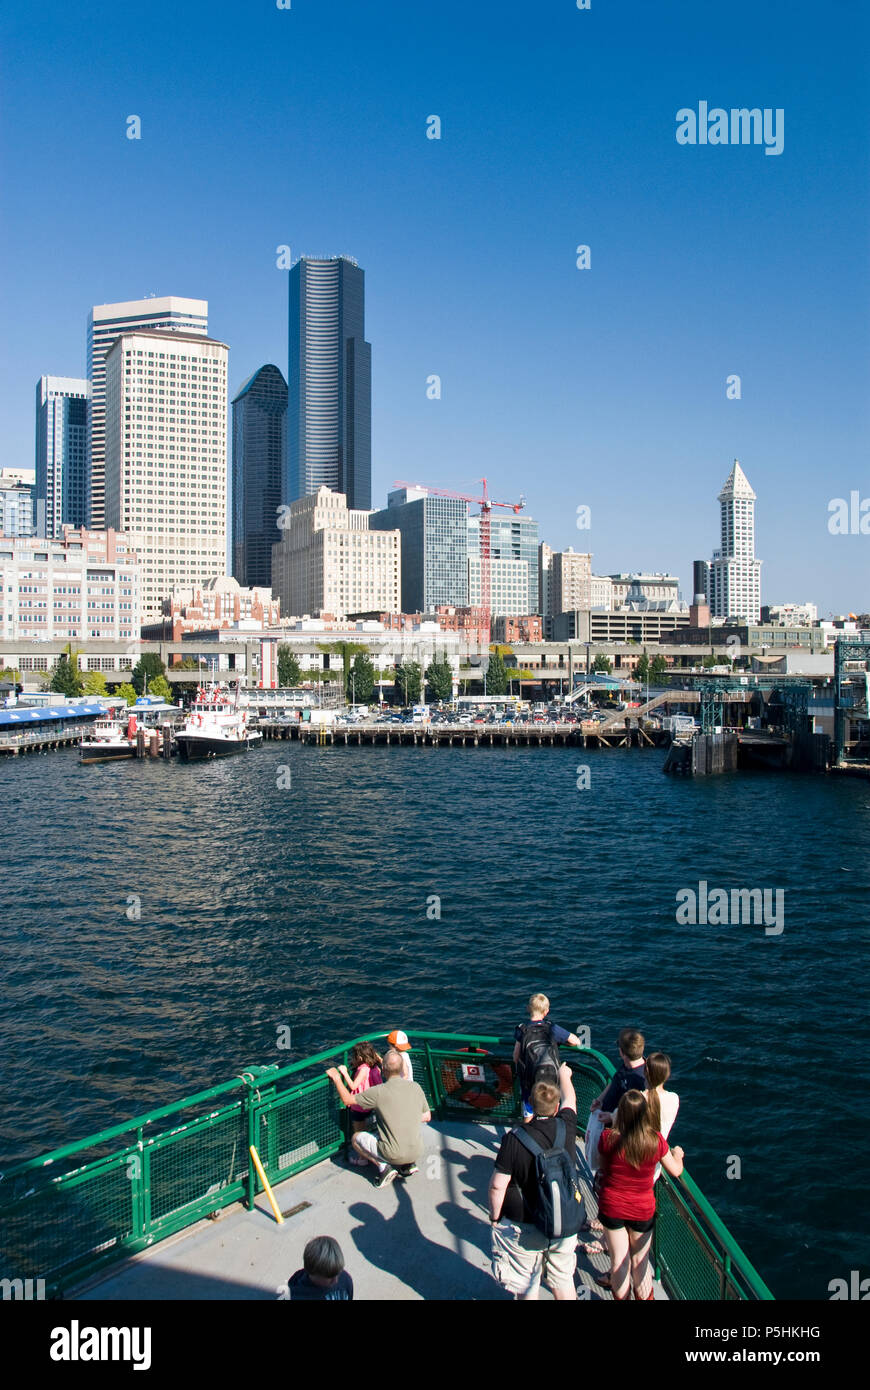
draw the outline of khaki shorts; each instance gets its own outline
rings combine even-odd
[[[576,1266],[577,1235],[573,1235],[550,1241],[535,1225],[514,1223],[503,1220],[492,1226],[492,1270],[496,1281],[509,1292],[516,1295],[538,1294],[542,1279],[552,1291],[574,1289],[573,1278]]]

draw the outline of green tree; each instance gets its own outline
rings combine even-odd
[[[658,681],[668,674],[669,670],[668,662],[665,657],[659,654],[654,656],[650,664],[650,675],[651,679]]]
[[[507,693],[508,676],[503,657],[497,649],[490,651],[489,662],[486,674],[486,693],[497,696]]]
[[[131,682],[138,695],[144,694],[151,679],[165,674],[165,664],[157,653],[142,653],[138,662],[132,671]]]
[[[49,687],[52,691],[62,694],[68,698],[79,696],[84,692],[81,677],[76,664],[70,658],[69,654],[63,653],[59,658],[54,668]]]
[[[366,704],[372,699],[375,683],[375,671],[374,666],[367,652],[358,652],[354,658],[351,670],[351,678],[348,685],[347,694],[355,703]]]
[[[613,669],[612,663],[606,655],[602,654],[598,654],[594,659],[591,670],[597,673],[611,674]]]
[[[119,685],[116,692],[117,696],[126,700],[128,706],[133,705],[137,699],[137,694],[132,684],[126,682]]]
[[[318,647],[320,651],[328,654],[341,656],[343,675],[343,689],[348,689],[350,667],[352,658],[358,654],[367,653],[368,649],[367,645],[351,642],[336,642],[332,643],[319,643]]]
[[[453,671],[447,656],[445,652],[441,657],[434,656],[425,673],[425,678],[433,700],[438,701],[448,701],[452,698],[453,690]]]
[[[716,666],[720,664],[720,659],[713,655],[708,655],[703,658],[702,665],[703,668],[708,669]]]
[[[107,687],[105,675],[99,671],[91,671],[86,674],[83,681],[83,694],[90,696],[103,696],[107,694]]]
[[[164,674],[155,677],[149,682],[148,689],[148,693],[161,698],[167,703],[171,704],[173,699],[172,690]]]
[[[396,688],[401,691],[403,703],[406,705],[420,701],[422,682],[422,670],[418,662],[395,663],[395,680]]]
[[[292,648],[285,643],[278,646],[277,665],[278,683],[280,687],[287,688],[298,687],[302,681],[302,672],[297,658]]]
[[[644,652],[638,660],[634,669],[634,677],[638,682],[643,683],[649,680],[651,669],[651,665],[648,657]]]

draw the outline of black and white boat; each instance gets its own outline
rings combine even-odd
[[[211,686],[198,690],[188,718],[175,735],[175,743],[180,757],[184,760],[199,760],[247,752],[262,742],[262,734],[249,726],[248,712],[238,707],[238,696],[232,697],[227,687]]]
[[[137,750],[137,735],[144,729],[147,738],[158,732],[162,746],[163,728],[179,718],[180,709],[154,696],[140,696],[132,707],[106,711],[104,716],[96,720],[92,732],[82,738],[80,745],[80,762],[86,764],[135,758]]]
[[[135,756],[137,724],[136,715],[122,716],[108,714],[95,721],[92,732],[82,738],[80,745],[80,760],[82,764],[128,759]]]

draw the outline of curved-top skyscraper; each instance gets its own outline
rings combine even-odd
[[[323,485],[346,495],[348,508],[368,510],[371,505],[371,346],[365,340],[364,313],[364,271],[347,256],[324,259],[302,257],[291,269],[289,277],[289,343],[288,370],[287,467],[282,499],[285,504],[316,492]]]
[[[287,384],[277,366],[269,364],[262,367],[243,384],[232,403],[232,575],[244,587],[269,587],[271,583],[271,546],[280,540],[278,513],[286,461],[286,438]]]

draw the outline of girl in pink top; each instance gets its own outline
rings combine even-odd
[[[351,1093],[357,1094],[382,1083],[381,1067],[382,1059],[370,1042],[364,1042],[356,1045],[351,1051],[349,1059],[353,1073],[352,1077],[344,1063],[337,1068]],[[367,1127],[371,1116],[371,1111],[366,1111],[359,1107],[351,1106],[349,1110],[352,1134]],[[350,1161],[354,1166],[364,1166],[367,1161],[352,1153]]]

